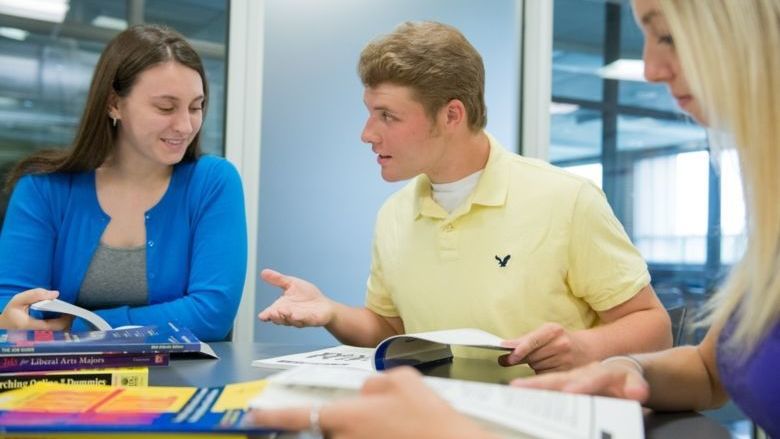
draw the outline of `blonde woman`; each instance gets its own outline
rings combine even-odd
[[[635,15],[645,35],[645,73],[648,80],[666,83],[682,108],[703,124],[732,137],[739,155],[748,217],[748,245],[743,260],[734,268],[730,278],[711,303],[710,330],[701,345],[681,347],[633,357],[615,357],[574,370],[515,381],[513,385],[597,394],[636,399],[657,410],[697,410],[717,407],[730,398],[772,437],[780,437],[780,381],[777,370],[780,364],[780,184],[780,0],[633,0]],[[306,409],[254,412],[256,423],[290,429],[312,428],[324,431],[334,438],[431,437],[489,437],[468,419],[460,415],[433,394],[412,370],[402,369],[368,381],[359,399],[338,401],[317,410]]]
[[[635,15],[645,34],[645,74],[648,80],[666,82],[681,106],[700,122],[719,132],[729,134],[737,148],[748,216],[748,245],[742,261],[734,267],[729,279],[711,302],[710,329],[700,346],[688,346],[635,357],[614,357],[572,372],[551,375],[513,383],[525,387],[540,387],[637,399],[658,410],[708,409],[719,406],[730,398],[752,419],[773,437],[780,437],[780,380],[776,369],[780,366],[780,190],[780,6],[780,0],[634,0]]]

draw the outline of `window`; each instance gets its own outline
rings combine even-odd
[[[149,22],[169,25],[186,36],[203,58],[210,87],[210,103],[202,134],[203,151],[222,155],[224,151],[224,123],[226,62],[227,0],[206,2],[191,0],[173,2],[158,0],[136,1],[114,0],[53,0],[43,3],[21,2],[15,7],[0,3],[0,86],[0,173],[4,178],[7,172],[18,160],[36,150],[68,146],[72,140],[84,105],[93,69],[105,44],[129,23]],[[7,200],[1,199],[0,219]]]
[[[654,285],[663,300],[685,300],[690,307],[697,308],[719,282],[728,266],[738,259],[744,247],[744,210],[735,151],[725,151],[718,157],[710,157],[706,131],[680,111],[664,85],[645,82],[642,77],[642,34],[634,22],[629,1],[554,0],[554,23],[550,160],[554,164],[591,179],[602,187],[612,207],[632,240],[648,262]]]

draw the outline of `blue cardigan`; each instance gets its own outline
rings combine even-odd
[[[203,341],[223,339],[232,327],[245,281],[247,257],[245,212],[241,181],[236,169],[226,160],[212,156],[204,156],[195,161],[176,165],[166,192],[159,202],[145,213],[148,305],[135,307],[124,306],[96,311],[113,327],[124,325],[160,325],[170,321],[189,328]],[[97,198],[94,171],[80,173],[58,173],[26,176],[19,180],[10,199],[0,240],[0,310],[17,293],[37,287],[59,291],[62,300],[75,304],[81,284],[110,217],[102,211]],[[86,322],[75,320],[72,330],[87,330]]]

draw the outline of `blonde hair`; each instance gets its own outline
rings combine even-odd
[[[391,33],[369,43],[361,53],[358,65],[358,72],[364,87],[374,87],[387,83],[410,87],[430,118],[434,120],[439,110],[454,98],[460,100],[466,109],[469,127],[474,133],[486,127],[487,113],[484,96],[485,71],[481,56],[460,31],[448,24],[429,22],[407,22],[400,25]]]
[[[661,5],[672,34],[681,65],[693,94],[699,100],[712,129],[729,132],[737,148],[747,214],[747,245],[743,259],[735,265],[727,281],[708,304],[708,323],[721,325],[734,315],[738,322],[727,344],[748,355],[780,318],[780,0],[661,0]]]

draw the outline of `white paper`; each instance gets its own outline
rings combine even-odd
[[[617,399],[513,387],[509,386],[431,377],[424,377],[425,383],[458,411],[471,417],[485,425],[504,432],[509,430],[524,436],[545,439],[600,439],[605,436],[614,439],[635,439],[644,437],[641,408],[637,402]],[[314,404],[323,404],[336,399],[356,395],[365,380],[376,372],[312,366],[301,366],[272,376],[266,389],[249,403],[250,407],[268,409],[302,407]]]
[[[511,350],[510,348],[506,348],[501,346],[503,339],[495,335],[479,329],[471,328],[462,328],[460,329],[455,329],[425,332],[402,335],[390,338],[416,338],[446,345],[455,345],[475,347],[480,347],[504,349]]]
[[[40,311],[47,311],[68,314],[81,318],[87,321],[91,324],[98,330],[104,331],[112,329],[110,325],[102,318],[98,315],[86,309],[70,303],[57,299],[47,299],[31,304],[31,308]]]
[[[280,368],[286,369],[298,366],[310,365],[352,368],[362,370],[373,370],[372,366],[374,353],[374,349],[357,347],[344,345],[340,345],[332,348],[328,348],[314,351],[288,355],[265,359],[253,360],[252,365],[257,367]]]
[[[269,383],[259,396],[250,401],[249,407],[263,409],[279,409],[308,406],[314,404],[321,405],[332,400],[357,394],[363,383],[368,377],[376,373],[371,371],[345,368],[336,368],[325,366],[302,365],[276,374],[269,378]]]
[[[590,439],[591,403],[591,396],[576,395],[556,392],[525,389],[503,385],[472,382],[430,377],[425,377],[426,383],[459,411],[476,418],[537,437],[553,439]]]

